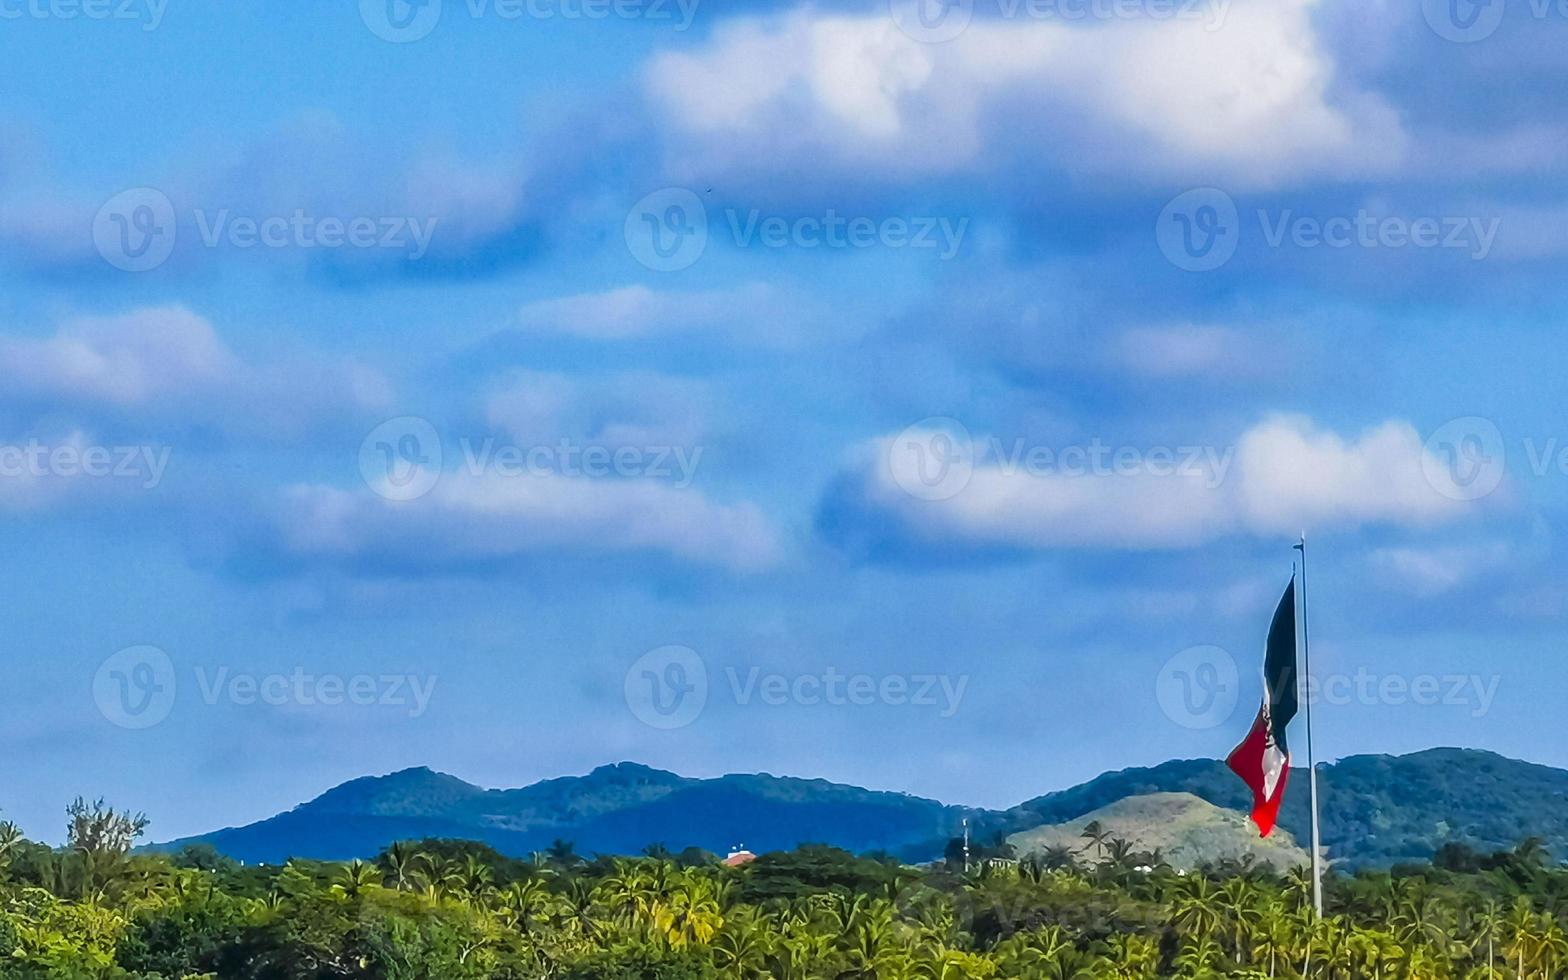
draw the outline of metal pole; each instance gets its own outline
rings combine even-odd
[[[1299,599],[1301,616],[1303,662],[1306,674],[1306,731],[1311,813],[1311,849],[1313,884],[1313,898],[1315,914],[1320,920],[1323,915],[1322,883],[1320,861],[1320,837],[1318,792],[1313,744],[1312,709],[1313,691],[1307,612],[1307,571],[1305,535],[1302,531],[1300,542],[1294,547],[1301,552],[1301,586]]]

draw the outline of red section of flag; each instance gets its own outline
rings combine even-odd
[[[1275,825],[1289,775],[1289,757],[1278,750],[1271,735],[1269,713],[1266,704],[1259,712],[1251,729],[1246,737],[1227,757],[1227,765],[1252,789],[1254,800],[1251,817],[1263,837],[1269,836]],[[1274,786],[1269,786],[1270,776],[1274,775]]]

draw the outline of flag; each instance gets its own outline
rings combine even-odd
[[[1290,758],[1285,729],[1298,711],[1295,600],[1295,580],[1293,576],[1273,616],[1267,636],[1262,704],[1247,737],[1228,755],[1227,764],[1252,790],[1254,799],[1251,817],[1266,838],[1274,828],[1289,774]]]

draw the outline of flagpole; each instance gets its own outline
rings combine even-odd
[[[1317,778],[1313,745],[1312,706],[1314,687],[1311,668],[1309,635],[1307,617],[1307,571],[1305,535],[1303,530],[1299,543],[1293,547],[1301,552],[1301,577],[1300,602],[1303,659],[1306,676],[1306,732],[1311,814],[1311,848],[1314,910],[1317,918],[1321,919],[1323,915],[1322,880],[1320,864],[1320,834]]]

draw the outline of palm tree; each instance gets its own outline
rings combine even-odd
[[[1124,868],[1130,865],[1130,860],[1134,850],[1134,845],[1128,840],[1117,837],[1109,840],[1106,850],[1110,863],[1117,868]]]
[[[659,924],[670,946],[676,949],[683,949],[693,945],[706,945],[714,936],[724,921],[711,879],[703,876],[686,873],[680,877],[666,907],[662,911]]]
[[[1185,939],[1182,943],[1180,951],[1174,961],[1181,977],[1205,980],[1222,976],[1220,969],[1223,962],[1223,949],[1207,934],[1198,934]]]
[[[428,862],[428,857],[417,850],[409,842],[396,842],[391,845],[382,857],[381,863],[387,878],[396,890],[411,890],[416,887],[420,868]]]
[[[568,868],[575,867],[583,863],[582,858],[576,852],[574,842],[558,838],[556,838],[545,852],[546,859],[551,863],[559,866]]]
[[[1281,901],[1275,898],[1260,910],[1253,934],[1252,949],[1250,955],[1252,962],[1256,963],[1266,955],[1268,965],[1267,976],[1272,979],[1275,975],[1279,961],[1291,962],[1295,959],[1292,954],[1296,948],[1293,924]]]
[[[1222,926],[1222,908],[1219,895],[1207,878],[1201,875],[1193,875],[1182,880],[1177,892],[1174,909],[1176,926],[1193,936],[1209,937]]]
[[[551,914],[559,908],[558,900],[550,891],[544,880],[539,878],[531,878],[525,881],[511,883],[499,896],[499,902],[504,915],[514,929],[525,936],[533,933],[537,925],[547,920]]]
[[[1044,867],[1049,870],[1074,870],[1077,866],[1077,859],[1074,851],[1066,845],[1054,845],[1046,847],[1041,853],[1040,860]]]
[[[713,959],[722,974],[742,980],[767,977],[766,959],[772,950],[774,933],[770,930],[768,922],[759,916],[755,910],[748,908],[741,914],[727,917],[713,943]]]
[[[457,861],[425,854],[422,868],[418,875],[418,880],[422,883],[427,896],[434,901],[438,901],[449,892],[462,889],[465,881],[463,865]]]
[[[351,900],[359,898],[365,889],[381,885],[382,876],[376,868],[359,859],[354,859],[341,869],[330,890],[331,894],[341,899]]]
[[[1242,960],[1246,937],[1259,920],[1260,914],[1257,905],[1257,892],[1245,878],[1237,877],[1229,880],[1220,888],[1216,903],[1218,907],[1230,920],[1232,952],[1238,961]]]
[[[460,883],[463,890],[470,900],[476,902],[493,889],[493,873],[490,867],[476,855],[471,853],[465,856],[460,875]]]
[[[1109,837],[1109,832],[1096,820],[1086,824],[1079,836],[1089,842],[1085,845],[1084,850],[1093,848],[1097,858],[1101,855]]]
[[[1517,899],[1505,925],[1510,933],[1509,954],[1516,962],[1516,975],[1522,980],[1526,975],[1526,963],[1537,955],[1539,947],[1538,921],[1528,898],[1521,895]]]
[[[1486,950],[1486,977],[1490,980],[1495,980],[1497,973],[1495,958],[1496,943],[1505,925],[1505,919],[1499,911],[1495,901],[1489,899],[1483,907],[1472,915],[1471,922],[1473,931],[1469,945],[1470,952],[1474,955],[1478,953],[1480,946],[1484,943]]]

